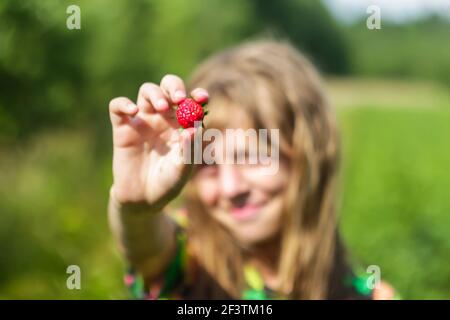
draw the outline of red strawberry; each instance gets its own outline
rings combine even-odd
[[[204,117],[205,113],[203,111],[202,105],[189,98],[186,98],[179,103],[176,112],[178,122],[183,128],[187,128],[194,127],[194,121],[202,121]]]

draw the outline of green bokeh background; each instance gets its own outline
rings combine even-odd
[[[391,282],[404,298],[421,299],[450,299],[450,171],[450,22],[434,16],[400,25],[383,22],[382,30],[367,30],[364,19],[350,25],[337,22],[319,1],[284,0],[280,1],[159,0],[29,1],[3,0],[0,4],[0,298],[19,298],[118,299],[128,297],[122,282],[124,264],[117,252],[107,225],[106,206],[111,177],[111,131],[107,109],[109,100],[115,96],[135,97],[140,84],[146,81],[158,81],[167,72],[187,77],[195,65],[211,54],[247,39],[265,37],[288,38],[311,58],[324,75],[341,126],[343,149],[342,189],[340,203],[341,229],[355,259],[361,266],[380,265],[383,279]],[[66,289],[66,267],[72,264],[80,265],[82,273],[82,290]],[[66,7],[75,3],[81,7],[81,30],[68,30]]]

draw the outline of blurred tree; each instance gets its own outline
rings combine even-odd
[[[82,33],[70,33],[58,27],[51,15],[46,15],[35,7],[38,3],[14,1],[5,1],[0,6],[0,124],[2,135],[20,135],[28,132],[37,127],[43,127],[59,121],[64,122],[70,116],[70,112],[76,105],[77,95],[83,87],[85,76],[80,66],[80,60],[81,52],[84,46]],[[60,20],[65,19],[63,14]]]
[[[61,1],[43,0],[38,2],[5,0],[0,5],[0,139],[5,140],[24,137],[40,128],[76,125],[87,122],[98,126],[100,137],[109,131],[105,111],[109,99],[116,95],[136,96],[138,86],[145,81],[158,81],[164,73],[171,72],[186,76],[196,64],[210,54],[250,37],[263,34],[268,30],[289,38],[315,60],[324,71],[340,73],[345,72],[347,67],[345,47],[339,29],[319,1],[284,0],[275,2],[255,0],[246,1],[193,0],[188,2],[180,0],[164,1],[160,0],[116,1]],[[81,30],[68,30],[66,26],[66,7],[73,4],[79,5],[81,9]]]
[[[416,21],[412,21],[407,24],[399,24],[384,22],[381,30],[368,30],[365,26],[365,20],[358,21],[346,29],[346,35],[350,48],[349,52],[351,64],[350,68],[352,74],[363,76],[435,80],[450,86],[450,20],[437,16],[428,16]]]
[[[288,37],[296,46],[306,52],[309,56],[322,71],[329,73],[340,74],[347,73],[349,69],[348,53],[343,31],[339,25],[334,20],[321,2],[314,0],[288,0],[274,1],[252,0],[258,19],[259,26],[274,31],[282,36]]]

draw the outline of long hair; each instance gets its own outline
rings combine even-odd
[[[329,105],[319,76],[312,64],[300,53],[289,44],[275,41],[262,40],[247,43],[220,53],[201,64],[192,76],[189,84],[189,88],[202,87],[209,91],[211,98],[209,105],[210,112],[205,119],[206,127],[225,127],[232,120],[233,108],[243,108],[254,123],[255,128],[276,128],[280,130],[280,155],[290,160],[290,177],[284,199],[279,266],[281,281],[280,291],[289,293],[289,297],[295,299],[321,299],[339,296],[344,289],[340,284],[347,268],[337,232],[337,221],[335,203],[336,183],[339,159],[339,137],[334,115]],[[243,268],[245,252],[227,231],[206,212],[193,186],[189,184],[186,189],[186,205],[190,213],[188,231],[192,249],[201,265],[232,297],[239,298],[244,285]]]

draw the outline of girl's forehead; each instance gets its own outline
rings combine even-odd
[[[208,104],[208,115],[204,119],[206,129],[210,128],[217,129],[222,131],[226,131],[228,129],[245,129],[255,128],[255,115],[251,115],[249,111],[242,105],[232,102],[222,101],[218,103],[211,102],[213,103]]]

